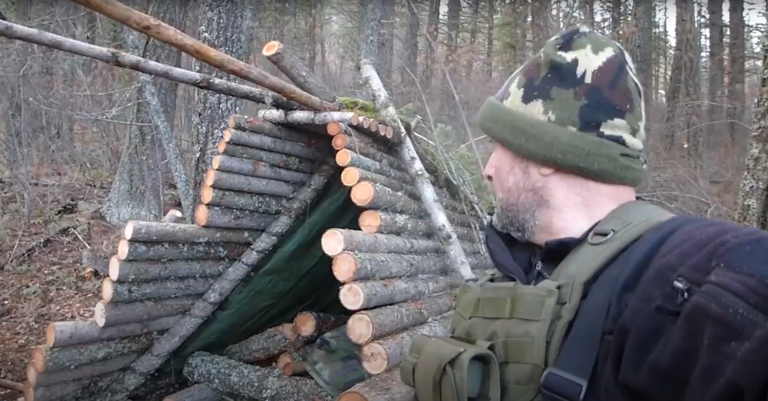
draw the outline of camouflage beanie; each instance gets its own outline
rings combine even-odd
[[[600,182],[637,186],[644,180],[646,165],[643,149],[645,138],[645,115],[642,90],[630,57],[618,43],[585,27],[575,27],[551,38],[537,55],[512,74],[495,97],[488,98],[479,111],[478,118],[482,131],[494,140],[511,151],[527,159]]]

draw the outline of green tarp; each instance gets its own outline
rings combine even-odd
[[[326,230],[332,228],[345,228],[358,229],[358,217],[362,210],[351,202],[348,187],[343,186],[338,173],[333,176],[309,209],[278,242],[269,255],[253,268],[250,276],[240,283],[207,321],[179,348],[169,362],[168,367],[178,372],[189,355],[200,350],[216,352],[231,344],[241,341],[268,328],[291,321],[295,315],[304,310],[322,311],[334,314],[347,313],[338,300],[339,283],[332,275],[331,258],[324,254],[321,248],[321,237]]]

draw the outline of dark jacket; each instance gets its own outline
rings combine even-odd
[[[768,396],[768,268],[768,234],[760,230],[743,227],[730,222],[692,217],[675,217],[649,230],[604,269],[621,269],[621,277],[615,289],[596,366],[591,378],[586,400],[619,401],[713,401],[766,400]],[[526,275],[521,281],[534,281],[539,274],[548,274],[583,238],[567,238],[549,242],[543,248],[522,243],[489,227],[485,232],[488,250],[499,271],[510,276]]]

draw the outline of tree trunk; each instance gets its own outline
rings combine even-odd
[[[304,339],[289,338],[294,336],[286,334],[287,327],[293,327],[290,325],[281,325],[266,330],[237,343],[231,345],[224,349],[223,355],[229,358],[246,363],[251,363],[267,359],[278,355],[287,351],[299,349],[305,345]]]
[[[738,154],[735,148],[746,136],[746,130],[742,128],[744,115],[745,101],[745,71],[746,49],[744,7],[744,0],[730,0],[729,5],[729,47],[728,52],[729,56],[728,85],[728,110],[727,115],[730,122],[730,143],[725,147],[731,156]]]
[[[670,79],[667,92],[667,106],[666,123],[671,136],[667,139],[666,150],[671,151],[678,148],[688,148],[692,145],[689,141],[694,133],[692,129],[694,122],[691,117],[695,115],[696,106],[692,103],[696,98],[695,92],[699,89],[694,87],[694,45],[692,39],[694,12],[693,2],[688,1],[677,1],[676,6],[676,29],[675,34],[676,42]]]
[[[485,75],[489,80],[493,78],[493,65],[494,43],[494,22],[496,14],[495,4],[495,0],[487,0],[487,5],[488,21],[486,33],[485,69]]]
[[[438,37],[438,28],[440,17],[440,0],[428,0],[427,21],[426,29],[427,39],[425,46],[426,56],[422,70],[421,89],[428,98],[431,91],[432,82],[434,71],[434,60]]]
[[[393,90],[392,83],[392,73],[394,54],[394,34],[396,22],[395,17],[395,1],[382,1],[378,42],[377,47],[376,65],[382,76],[382,79],[385,85],[389,90]]]
[[[163,203],[163,178],[160,160],[164,160],[160,148],[160,143],[154,132],[148,106],[143,100],[144,91],[141,87],[137,94],[133,120],[136,125],[132,127],[124,143],[120,163],[109,195],[104,204],[103,213],[106,220],[114,225],[123,225],[128,219],[157,221],[162,215]],[[136,32],[127,28],[129,46],[142,57],[176,67],[180,64],[181,54],[178,50],[153,39],[144,37]],[[183,1],[164,1],[153,4],[150,15],[176,28],[183,29],[187,7]],[[156,77],[150,82],[156,89],[160,106],[164,112],[166,121],[170,122],[174,121],[177,82]],[[147,83],[139,82],[140,86]]]
[[[157,281],[133,283],[116,283],[108,278],[103,281],[102,286],[102,299],[106,302],[132,302],[159,299],[163,299],[204,294],[210,287],[213,282],[217,278],[193,278],[175,279],[163,281]]]
[[[471,80],[476,59],[475,47],[477,36],[479,18],[480,0],[471,0],[472,17],[470,25],[469,40],[470,55],[465,62],[465,67],[464,76]]]
[[[142,242],[194,242],[198,243],[219,242],[226,242],[250,244],[255,240],[260,233],[250,231],[240,230],[209,229],[190,224],[168,223],[137,221],[131,221],[126,224],[124,231],[124,239]]]
[[[748,147],[748,154],[740,186],[735,221],[746,226],[754,227],[764,230],[768,230],[768,208],[765,203],[768,198],[768,42],[764,42],[761,74],[760,79],[760,89],[754,110],[752,133]]]
[[[533,38],[533,44],[534,52],[538,52],[543,46],[546,40],[548,40],[553,34],[551,16],[552,9],[551,0],[537,0],[531,4],[531,23]]]
[[[413,99],[417,93],[417,86],[419,74],[418,64],[419,56],[419,16],[416,4],[412,1],[406,1],[408,13],[407,26],[407,32],[404,39],[406,41],[403,45],[406,56],[401,68],[400,77],[400,97],[407,99]]]
[[[201,19],[199,23],[198,36],[204,43],[241,61],[246,60],[250,53],[250,49],[255,27],[246,24],[253,19],[247,17],[245,11],[249,2],[245,0],[202,0],[200,7]],[[195,91],[196,112],[193,116],[194,132],[192,136],[193,146],[201,150],[194,156],[193,164],[194,168],[193,181],[196,185],[195,192],[199,192],[203,178],[210,165],[227,124],[230,115],[239,113],[239,105],[237,99],[225,95],[204,91]],[[196,71],[231,81],[237,80],[230,75],[202,62],[196,62]]]

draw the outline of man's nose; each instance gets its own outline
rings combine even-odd
[[[493,181],[493,168],[492,164],[489,160],[484,167],[483,171],[482,172],[483,178],[490,183],[494,182]]]

